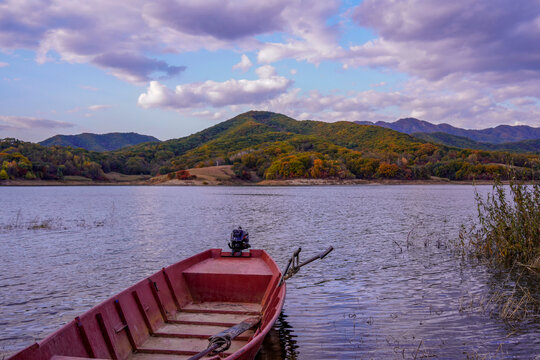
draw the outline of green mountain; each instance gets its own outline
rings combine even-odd
[[[498,144],[510,142],[517,142],[525,140],[531,140],[540,138],[540,128],[538,128],[522,125],[514,126],[504,125],[500,125],[494,128],[490,128],[479,130],[471,130],[459,128],[446,124],[433,124],[429,122],[412,118],[404,118],[392,123],[381,121],[375,123],[367,121],[357,121],[358,124],[370,125],[374,125],[392,129],[401,132],[409,134],[418,133],[430,133],[440,132],[463,137],[479,142]]]
[[[443,132],[425,133],[419,132],[421,133],[413,133],[412,136],[430,142],[461,148],[501,151],[529,153],[533,153],[540,154],[540,138],[531,140],[525,140],[517,142],[510,142],[497,144],[480,142],[475,141],[465,137],[448,134]]]
[[[104,179],[104,174],[112,171],[127,174],[168,174],[195,167],[203,167],[217,165],[232,165],[237,177],[245,179],[333,178],[382,179],[386,178],[403,179],[426,179],[433,175],[454,180],[489,179],[508,176],[509,167],[524,178],[540,178],[540,156],[532,154],[512,154],[507,152],[463,149],[437,144],[383,127],[345,122],[328,123],[319,121],[298,121],[286,116],[270,112],[250,111],[189,136],[162,142],[143,143],[114,151],[97,152],[58,146],[46,147],[13,139],[0,140],[0,178],[30,178],[57,179],[67,175],[81,175],[97,179]]]
[[[133,132],[127,133],[123,133],[113,132],[115,133],[100,134],[84,133],[77,135],[56,135],[41,142],[38,144],[45,146],[51,146],[56,145],[77,148],[81,148],[92,151],[98,151],[98,152],[115,150],[134,145],[147,142],[159,142],[159,140],[153,136],[141,135]]]
[[[163,174],[183,169],[233,163],[238,174],[256,172],[259,177],[270,179],[277,178],[308,177],[394,178],[413,179],[427,178],[431,175],[455,179],[492,178],[506,172],[506,164],[510,163],[523,167],[536,168],[539,164],[539,156],[510,154],[505,152],[466,150],[428,142],[393,130],[371,125],[361,125],[350,122],[329,123],[318,121],[298,121],[283,115],[269,112],[251,111],[184,138],[134,146],[112,153],[103,163],[110,167],[104,171],[112,170],[125,173],[139,173],[145,169],[152,174]]]
[[[329,123],[318,121],[298,121],[284,115],[268,112],[251,111],[184,138],[170,140],[159,143],[138,145],[116,152],[112,157],[144,157],[145,167],[150,167],[154,173],[157,169],[156,165],[165,165],[166,169],[160,169],[162,173],[169,169],[187,168],[227,163],[243,154],[277,146],[288,152],[306,151],[328,148],[342,148],[347,151],[387,153],[393,153],[420,147],[424,142],[405,134],[375,126],[362,126],[347,122]]]

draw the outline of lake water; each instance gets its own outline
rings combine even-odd
[[[211,247],[224,247],[233,227],[240,225],[249,230],[252,247],[265,249],[283,267],[295,248],[302,247],[301,260],[332,246],[336,249],[327,258],[309,265],[288,281],[288,292],[282,315],[264,345],[258,359],[408,359],[505,358],[540,359],[540,321],[534,318],[523,324],[507,324],[479,306],[493,294],[493,275],[480,265],[472,265],[458,257],[449,244],[457,239],[460,226],[475,216],[474,190],[472,186],[446,185],[412,185],[398,186],[368,185],[362,186],[261,187],[0,187],[0,357],[30,345],[93,306],[163,267]],[[486,194],[491,186],[479,186],[477,191]]]

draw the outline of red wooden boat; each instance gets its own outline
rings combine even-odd
[[[13,355],[9,360],[83,360],[80,358],[94,358],[128,360],[179,360],[192,358],[209,347],[208,339],[214,335],[214,359],[253,359],[260,347],[264,338],[275,322],[283,306],[287,286],[281,280],[282,274],[273,259],[264,250],[252,250],[239,256],[233,256],[218,249],[210,249],[166,268],[105,301],[69,323],[43,340]],[[228,341],[231,347],[224,350]]]

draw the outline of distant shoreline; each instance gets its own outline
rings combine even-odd
[[[239,181],[226,181],[204,184],[199,181],[187,180],[172,180],[165,182],[154,183],[149,181],[135,181],[125,182],[103,181],[73,181],[51,180],[24,180],[5,180],[0,183],[0,187],[4,186],[7,187],[13,186],[17,187],[36,186],[249,186],[262,187],[285,186],[334,186],[345,185],[349,186],[360,185],[493,185],[494,181],[489,180],[471,181],[429,180],[401,180],[395,179],[373,180],[349,179],[345,180],[329,179],[299,179],[277,180],[264,180],[259,182]],[[532,184],[536,182],[527,182]]]
[[[311,186],[360,185],[439,185],[443,184],[466,185],[494,185],[494,180],[484,180],[474,181],[470,180],[460,181],[450,180],[445,178],[431,177],[431,179],[414,180],[386,179],[316,179],[301,178],[277,180],[262,180],[257,178],[256,174],[252,174],[252,180],[244,180],[237,178],[230,165],[217,166],[187,169],[186,173],[193,178],[189,179],[179,179],[176,175],[170,178],[170,174],[151,177],[147,175],[128,175],[116,173],[106,173],[107,180],[94,180],[80,176],[67,177],[62,180],[46,180],[36,179],[32,180],[20,179],[0,181],[0,186]]]

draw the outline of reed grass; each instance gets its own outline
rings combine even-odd
[[[477,256],[508,267],[521,266],[540,276],[540,184],[527,185],[512,179],[507,187],[497,180],[493,187],[493,192],[488,194],[485,200],[477,191],[475,195],[478,213],[478,223],[468,230],[461,233],[462,246]]]
[[[460,235],[460,246],[464,253],[474,256],[479,259],[486,260],[489,265],[498,272],[502,271],[508,274],[507,280],[500,284],[500,289],[495,291],[494,296],[481,306],[489,308],[491,312],[495,312],[504,320],[510,322],[522,321],[532,316],[537,317],[540,311],[540,187],[538,183],[530,185],[512,179],[507,186],[498,181],[494,183],[492,191],[484,198],[476,191],[475,196],[478,215],[478,222],[468,228],[463,226]],[[507,284],[513,284],[509,289]]]
[[[84,228],[86,229],[109,226],[115,226],[117,221],[116,210],[114,202],[113,202],[109,211],[105,214],[103,219],[98,219],[94,220],[78,219],[65,220],[60,217],[44,217],[44,218],[37,216],[32,219],[28,220],[23,216],[21,208],[19,209],[12,220],[5,223],[0,223],[0,230],[7,231],[32,230],[66,230],[74,228]]]

